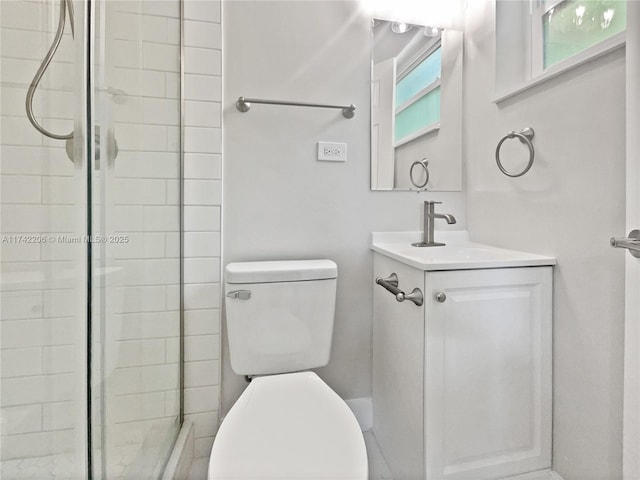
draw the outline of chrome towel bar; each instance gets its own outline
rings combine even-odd
[[[249,111],[252,103],[259,104],[277,105],[292,106],[307,107],[322,108],[341,109],[344,117],[348,119],[354,118],[356,106],[353,104],[347,106],[343,105],[333,105],[325,104],[307,103],[276,100],[270,100],[244,97],[240,96],[236,102],[236,107],[239,111],[244,113]]]
[[[396,273],[391,273],[388,277],[384,278],[378,277],[375,279],[375,283],[381,286],[394,295],[398,302],[402,302],[406,300],[412,301],[415,305],[422,306],[424,297],[422,292],[418,287],[414,288],[410,294],[407,294],[398,288],[399,281]]]

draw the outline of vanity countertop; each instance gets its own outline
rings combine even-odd
[[[376,252],[399,261],[410,266],[426,271],[460,270],[473,269],[520,267],[533,266],[548,266],[557,264],[555,257],[499,248],[487,245],[471,242],[466,231],[435,231],[435,240],[446,243],[446,246],[430,247],[413,247],[410,243],[420,241],[422,236],[421,232],[397,232],[390,233],[376,232],[372,233],[371,249]]]

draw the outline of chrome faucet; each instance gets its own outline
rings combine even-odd
[[[448,224],[455,224],[456,220],[454,216],[449,214],[443,214],[435,213],[435,204],[440,204],[443,202],[428,201],[424,201],[424,227],[423,240],[422,242],[412,243],[412,246],[419,247],[423,247],[444,246],[444,243],[439,243],[434,241],[434,222],[436,218],[440,218],[446,220]]]

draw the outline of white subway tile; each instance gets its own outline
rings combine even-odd
[[[166,288],[163,286],[153,286],[131,287],[117,287],[114,292],[114,296],[111,300],[115,313],[130,313],[141,312],[166,311]]]
[[[184,209],[184,230],[188,232],[207,231],[220,231],[220,207],[214,206],[186,206]]]
[[[118,284],[121,286],[167,285],[179,282],[180,274],[180,263],[178,258],[174,259],[134,259],[120,260],[113,262],[114,266],[121,269],[118,273]]]
[[[24,405],[41,403],[45,402],[68,401],[72,400],[76,393],[75,374],[54,374],[56,375],[33,376],[24,377],[8,378],[2,380],[1,403],[2,406]]]
[[[141,30],[143,42],[154,42],[167,43],[169,40],[168,27],[167,18],[149,15],[142,15],[142,21],[139,27]],[[179,38],[177,38],[175,43],[179,43]]]
[[[179,231],[180,227],[180,215],[179,206],[147,206],[143,207],[143,231]]]
[[[170,391],[165,391],[165,417],[178,417],[180,410],[180,393],[179,389],[175,389]]]
[[[129,340],[116,342],[115,358],[119,367],[130,367],[146,365],[162,364],[165,360],[165,343],[164,339],[145,339],[143,340]]]
[[[167,151],[167,127],[156,125],[116,124],[115,130],[115,134],[120,150],[125,150],[151,152],[163,152]],[[121,163],[124,160],[120,159]]]
[[[188,100],[213,101],[221,101],[221,77],[208,75],[195,75],[185,74],[185,99]]]
[[[185,126],[208,127],[221,127],[221,104],[218,102],[186,101],[185,104]]]
[[[61,231],[63,232],[74,231],[76,225],[80,223],[79,215],[79,211],[75,206],[21,205],[2,205],[0,212],[0,223],[2,232],[22,232],[27,233],[56,232]]]
[[[178,99],[145,98],[143,102],[143,122],[147,124],[179,125],[180,121],[180,104]]]
[[[206,335],[219,333],[220,317],[220,309],[204,309],[202,310],[186,310],[184,313],[184,320],[185,336]]]
[[[56,430],[69,429],[75,427],[77,405],[73,402],[60,402],[58,403],[47,403],[42,405],[42,414],[43,430]]]
[[[184,158],[185,156],[184,176],[188,179],[221,179],[221,154],[209,154],[185,153]]]
[[[40,348],[21,348],[17,349],[1,350],[0,355],[1,375],[3,379],[13,377],[19,377],[31,375],[39,375],[41,372],[41,352]]]
[[[221,189],[221,181],[217,180],[184,180],[184,205],[220,205],[222,200]]]
[[[220,366],[218,360],[207,360],[205,361],[191,361],[185,362],[184,368],[185,370],[185,376],[184,380],[186,388],[193,387],[208,386],[217,385],[219,382],[219,376]]]
[[[165,92],[165,76],[164,72],[159,71],[141,70],[137,68],[131,68],[115,67],[111,69],[111,80],[113,88],[124,91],[129,96],[138,96],[163,97]]]
[[[175,363],[179,362],[180,356],[180,347],[181,341],[178,335],[170,338],[165,338],[165,348],[166,362],[171,363]]]
[[[79,204],[84,200],[77,197],[80,192],[78,179],[71,177],[49,176],[41,177],[42,203],[47,204],[64,204],[68,205]]]
[[[185,309],[205,309],[216,308],[220,306],[220,284],[188,284],[184,286],[184,304]]]
[[[15,292],[0,292],[0,317],[3,321],[7,320],[30,319],[42,317],[43,311],[43,299],[41,291],[19,291]]]
[[[112,389],[111,393],[114,395],[120,395],[136,393],[145,393],[169,390],[179,387],[179,366],[177,362],[176,363],[168,364],[124,368],[118,368],[113,372],[112,381]]]
[[[65,150],[61,147],[57,148],[36,146],[7,146],[3,145],[0,149],[0,173],[5,174],[46,175],[51,175],[72,176],[74,173],[74,166],[67,156]]]
[[[184,146],[185,152],[194,153],[221,153],[221,130],[218,128],[203,128],[187,126],[185,129]]]
[[[180,188],[181,184],[180,180],[176,178],[177,179],[166,179],[166,205],[178,205],[180,202]]]
[[[184,388],[184,410],[185,414],[197,413],[218,410],[219,400],[219,386],[209,386],[205,387]]]
[[[220,258],[211,257],[207,258],[188,258],[184,259],[184,280],[185,284],[200,283],[216,283],[220,281]]]
[[[174,285],[167,285],[165,294],[166,298],[166,309],[169,310],[176,310],[176,311],[180,309],[180,287],[179,283]]]
[[[221,50],[222,35],[221,34],[221,25],[218,23],[206,22],[190,20],[185,20],[184,25],[184,32],[185,46],[190,47],[198,47]]]
[[[116,67],[135,69],[139,69],[142,67],[143,63],[142,59],[143,51],[139,42],[124,40],[111,40],[111,57],[110,64]]]
[[[58,430],[46,432],[40,432],[12,435],[10,441],[3,441],[0,446],[0,454],[3,459],[42,457],[64,453],[69,454],[71,446],[75,445],[77,433],[73,428],[68,430]]]
[[[41,203],[42,197],[41,191],[40,178],[35,176],[8,175],[2,174],[0,181],[0,200],[3,204],[12,203],[33,203],[37,204]]]
[[[125,422],[163,417],[165,409],[165,399],[164,392],[156,392],[152,393],[136,394],[113,397],[111,402],[112,406],[111,413],[114,422]]]
[[[174,45],[151,43],[143,43],[142,63],[143,69],[157,70],[165,72],[178,72],[180,65],[180,50],[178,46]]]
[[[58,289],[54,290],[45,290],[42,292],[43,296],[43,317],[69,317],[75,315],[77,302],[76,303],[78,292],[74,289]]]
[[[115,259],[129,259],[152,258],[160,258],[165,256],[165,234],[156,232],[144,232],[142,233],[129,233],[125,236],[129,239],[126,243],[119,243],[111,244],[111,251]]]
[[[199,335],[195,336],[185,336],[184,342],[185,348],[185,362],[189,362],[207,360],[215,360],[219,358],[220,352],[220,342],[219,335]]]
[[[202,257],[220,257],[220,232],[186,232],[184,235],[184,254],[185,258]]]
[[[1,432],[2,436],[6,436],[24,433],[37,432],[42,429],[42,410],[40,405],[27,405],[23,406],[9,407],[0,409],[2,428]],[[2,440],[7,442],[7,439]]]
[[[220,75],[221,71],[221,52],[218,50],[214,50],[202,48],[190,47],[185,47],[184,52],[184,70],[186,74],[213,75]]]
[[[220,23],[221,17],[221,2],[218,0],[185,0],[184,5],[184,17],[185,19]]]
[[[78,364],[75,352],[75,347],[72,345],[67,345],[61,346],[42,347],[42,373],[65,373],[77,371]]]
[[[112,318],[116,335],[116,340],[131,340],[172,337],[179,334],[180,326],[180,317],[179,312],[155,312],[151,313],[127,313],[115,315]]]
[[[118,205],[160,205],[165,204],[166,196],[166,181],[158,179],[133,179],[117,178],[112,181],[110,186],[112,190],[111,193],[114,203]]]
[[[178,232],[168,232],[164,233],[165,237],[165,249],[164,256],[167,258],[178,258],[180,255],[180,244],[181,234]]]
[[[116,175],[119,177],[160,178],[178,178],[179,173],[180,159],[178,153],[168,152],[124,152],[120,151],[115,168]]]
[[[42,319],[30,320],[26,319],[18,320],[7,320],[3,318],[1,329],[0,344],[2,348],[18,348],[53,345],[69,344],[74,341],[73,335],[76,330],[76,320],[72,318],[64,318]]]

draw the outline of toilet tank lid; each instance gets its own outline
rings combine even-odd
[[[325,259],[319,260],[302,260],[246,262],[237,262],[229,263],[225,269],[225,279],[227,283],[262,283],[303,281],[329,279],[337,278],[337,264],[331,260]]]

